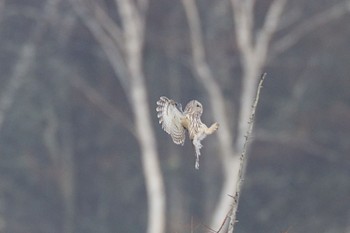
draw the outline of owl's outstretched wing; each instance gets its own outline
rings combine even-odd
[[[184,118],[184,114],[183,114],[181,109],[181,105],[174,101],[164,96],[162,96],[157,102],[157,106],[156,111],[158,112],[157,116],[159,119],[159,123],[161,124],[164,131],[171,135],[172,138],[174,143],[183,145],[185,140],[185,129],[182,123],[182,119]]]

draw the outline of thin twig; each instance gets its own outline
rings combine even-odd
[[[124,40],[123,33],[122,29],[119,26],[108,14],[105,9],[102,8],[98,2],[93,2],[94,11],[95,15],[96,23],[98,23],[100,27],[104,29],[114,40],[117,45],[118,45],[119,49],[123,52],[123,46],[125,42]]]
[[[227,233],[228,232],[229,233],[233,232],[235,223],[237,222],[236,217],[238,206],[241,188],[242,186],[244,175],[246,164],[246,154],[248,146],[249,139],[252,133],[252,132],[256,110],[259,99],[261,89],[263,85],[264,80],[266,76],[266,73],[263,73],[260,79],[260,81],[257,90],[255,99],[253,104],[251,108],[251,112],[248,124],[248,129],[245,136],[245,141],[244,143],[242,152],[240,156],[240,164],[238,174],[238,180],[236,184],[236,191],[234,196],[233,194],[233,198],[232,211],[229,217],[231,219],[230,220]]]
[[[126,62],[124,58],[124,55],[115,39],[109,35],[116,34],[111,32],[107,33],[106,28],[107,25],[102,26],[100,22],[96,18],[92,16],[90,10],[87,5],[87,3],[81,0],[70,0],[71,5],[84,24],[90,31],[94,36],[94,37],[99,44],[109,60],[111,65],[117,76],[125,92],[128,93],[130,92],[130,87],[129,72],[126,68]],[[117,25],[113,28],[116,29]]]
[[[228,219],[229,219],[232,213],[233,209],[233,205],[231,205],[231,207],[227,213],[225,218],[220,227],[216,232],[216,233],[220,233],[220,232],[223,228],[224,227],[227,220]],[[229,196],[233,198],[232,194],[231,196],[230,194]]]

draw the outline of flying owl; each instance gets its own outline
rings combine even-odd
[[[185,134],[187,130],[191,141],[195,149],[196,159],[195,168],[199,170],[199,162],[200,150],[202,147],[201,141],[208,135],[212,134],[218,129],[219,125],[217,122],[208,127],[203,123],[200,118],[203,112],[203,108],[201,103],[196,100],[189,101],[183,112],[182,109],[182,105],[164,96],[162,96],[157,102],[157,106],[156,110],[158,114],[159,121],[164,131],[171,135],[172,139],[175,144],[179,144],[183,145],[185,141]]]

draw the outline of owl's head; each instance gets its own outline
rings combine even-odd
[[[196,100],[193,100],[191,101],[186,105],[185,110],[184,112],[197,115],[200,116],[201,116],[203,112],[203,108],[201,103],[200,102]]]

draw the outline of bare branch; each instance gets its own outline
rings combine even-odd
[[[234,14],[233,16],[238,47],[241,54],[241,60],[243,72],[238,122],[237,139],[234,147],[236,151],[241,151],[244,143],[244,135],[248,126],[246,120],[249,116],[250,111],[249,106],[253,100],[256,86],[258,81],[258,77],[265,65],[267,53],[272,36],[276,29],[283,9],[286,2],[286,0],[274,0],[271,4],[269,8],[262,27],[254,40],[253,35],[254,26],[252,21],[253,17],[248,14],[253,14],[254,1],[247,3],[245,1],[231,0]]]
[[[90,31],[101,46],[103,50],[108,58],[112,67],[117,75],[125,92],[128,93],[130,85],[128,78],[129,76],[125,61],[123,57],[123,53],[117,45],[115,41],[109,36],[95,18],[90,15],[86,6],[82,0],[70,0],[73,7],[76,12],[82,20],[82,21]]]
[[[309,19],[305,20],[298,26],[292,30],[287,34],[281,38],[274,42],[271,48],[269,61],[275,58],[280,54],[295,45],[303,37],[310,32],[317,28],[330,22],[338,19],[344,15],[350,12],[349,2],[348,0],[337,4],[332,7],[327,9],[324,11],[317,14]]]
[[[102,26],[97,23],[95,18],[90,18],[88,14],[81,9],[86,9],[82,1],[74,0],[70,0],[76,11],[93,34],[107,55],[108,58],[120,80],[129,99],[134,115],[135,125],[135,129],[141,152],[141,157],[145,178],[145,183],[148,201],[148,227],[147,232],[152,233],[163,233],[165,228],[165,194],[158,156],[155,138],[151,123],[149,106],[147,100],[147,91],[142,67],[144,35],[145,27],[145,13],[140,12],[134,1],[126,0],[115,0],[122,24],[122,30],[118,31],[123,35],[123,53],[120,51],[114,38],[109,35]],[[146,11],[148,2],[143,0],[143,7]]]
[[[52,105],[48,105],[45,110],[44,114],[43,114],[46,119],[46,126],[43,132],[43,141],[45,146],[48,151],[48,155],[51,159],[52,163],[55,168],[58,168],[60,165],[59,160],[59,156],[61,152],[60,150],[60,146],[58,145],[57,136],[59,125],[58,121],[57,116],[54,111]]]
[[[14,69],[12,76],[9,81],[6,87],[1,95],[0,102],[0,130],[2,126],[7,112],[12,105],[14,101],[15,96],[18,90],[22,85],[29,69],[32,64],[35,49],[32,44],[27,44],[21,49],[20,56]]]
[[[144,172],[148,202],[148,220],[147,233],[163,233],[165,229],[165,195],[164,186],[158,156],[156,142],[154,132],[151,123],[149,105],[147,99],[147,92],[144,74],[142,68],[143,55],[142,53],[143,49],[145,25],[145,19],[137,9],[136,5],[131,0],[115,0],[118,5],[119,14],[122,22],[125,42],[125,60],[129,73],[129,77],[131,85],[130,92],[130,103],[134,112],[136,129],[141,151],[141,158]]]
[[[234,155],[234,150],[232,146],[232,142],[233,138],[225,109],[225,100],[219,86],[218,82],[215,80],[211,70],[207,62],[203,42],[200,21],[197,8],[194,0],[182,0],[183,6],[184,6],[189,26],[195,74],[195,76],[202,84],[209,95],[213,116],[220,124],[220,128],[217,133],[218,137],[219,145],[221,151],[220,156],[224,171],[224,183],[218,203],[215,208],[211,225],[215,228],[219,226],[221,223],[222,218],[221,213],[226,211],[229,207],[229,201],[227,198],[226,194],[234,192],[235,185],[232,181],[237,175],[237,170],[234,168],[238,166],[238,159]]]
[[[126,51],[126,55],[130,58],[136,58],[141,57],[133,53],[141,52],[141,47],[143,46],[144,34],[144,27],[145,23],[144,20],[137,10],[135,5],[132,4],[130,0],[115,0],[119,6],[118,8],[119,12],[122,22],[124,33],[124,37],[128,39],[127,43],[125,43]]]
[[[206,90],[209,93],[212,111],[215,118],[221,125],[218,134],[220,146],[223,151],[222,156],[224,156],[223,161],[226,161],[232,154],[231,142],[232,136],[230,131],[230,127],[227,119],[224,105],[225,101],[220,89],[219,85],[213,76],[212,72],[207,63],[202,39],[202,35],[200,21],[197,8],[194,0],[182,0],[183,6],[184,6],[189,25],[192,50],[194,64],[195,74],[196,78],[199,80]]]
[[[119,49],[123,51],[124,40],[122,31],[120,27],[113,21],[107,13],[98,3],[98,2],[93,1],[93,9],[95,13],[96,21],[98,22],[99,26],[103,28],[113,39],[117,44]]]
[[[232,177],[236,177],[237,170],[241,171],[240,177],[242,177],[244,168],[236,169],[238,159],[242,160],[242,154],[240,158],[234,156],[241,150],[245,155],[247,148],[247,132],[252,131],[252,117],[256,114],[252,110],[250,106],[253,101],[256,105],[258,97],[254,100],[255,93],[259,96],[262,80],[257,91],[256,88],[259,81],[259,75],[266,64],[270,45],[273,35],[277,31],[281,16],[286,4],[287,0],[273,0],[268,10],[262,27],[255,37],[254,30],[254,11],[255,0],[242,1],[238,0],[231,0],[235,30],[235,35],[237,39],[237,46],[241,55],[242,73],[242,83],[237,134],[235,143],[228,142],[227,147],[220,145],[221,149],[225,153],[226,149],[232,153],[227,156],[224,155],[220,158],[225,158],[224,183],[216,210],[219,210],[221,213],[214,212],[213,216],[212,227],[216,228],[222,221],[216,217],[225,214],[229,207],[225,207],[227,204],[227,193],[235,193],[235,186],[239,186],[242,181],[236,184],[232,181]],[[214,116],[221,123],[226,121],[218,116],[225,112],[220,110],[223,100],[220,88],[213,76],[212,71],[207,63],[205,51],[203,43],[200,21],[196,5],[194,0],[182,0],[188,21],[190,31],[194,68],[196,74],[196,78],[201,82],[206,90],[209,94]],[[218,132],[219,142],[222,143],[220,137],[226,132],[222,132],[223,126]],[[231,223],[233,226],[236,220],[235,210]],[[345,6],[343,11],[347,11],[350,8]],[[236,199],[238,206],[239,190]],[[241,160],[241,167],[245,164]],[[260,79],[264,80],[264,76]],[[250,122],[246,121],[250,118]]]
[[[267,52],[272,36],[275,32],[278,25],[279,20],[287,0],[274,0],[271,4],[268,11],[262,28],[258,33],[256,42],[256,46],[255,55],[258,59],[258,61],[261,67],[265,62],[266,56],[267,56]]]
[[[234,21],[238,47],[243,55],[241,59],[249,59],[253,54],[253,41],[252,34],[254,26],[253,23],[253,6],[254,1],[250,1],[247,3],[243,1],[237,0],[231,0],[231,5],[232,5]]]
[[[251,111],[249,121],[249,125],[245,136],[245,140],[242,152],[240,156],[240,163],[238,173],[238,179],[236,183],[236,191],[234,197],[233,195],[232,213],[231,211],[230,221],[227,233],[233,233],[235,224],[237,222],[237,218],[236,216],[238,208],[239,201],[241,189],[244,177],[245,170],[247,157],[247,152],[249,140],[251,136],[254,123],[255,116],[256,110],[260,95],[261,88],[263,87],[263,83],[267,73],[263,73],[261,77],[257,90],[254,102],[251,108]]]

